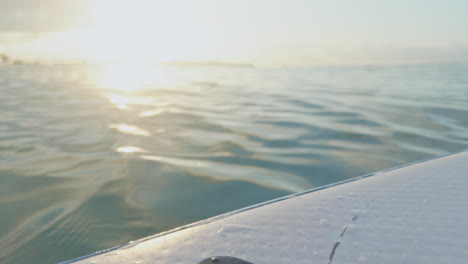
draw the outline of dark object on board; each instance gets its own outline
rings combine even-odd
[[[253,264],[253,263],[245,261],[244,260],[233,257],[227,256],[214,256],[216,257],[211,257],[204,260],[199,263],[200,264],[214,264],[212,263],[221,264]]]

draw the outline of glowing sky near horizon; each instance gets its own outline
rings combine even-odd
[[[166,1],[137,0],[133,1],[113,0],[3,0],[0,6],[0,51],[22,59],[58,60],[125,61],[151,62],[156,61],[226,61],[281,65],[326,64],[388,64],[468,61],[468,1],[458,0],[402,0],[386,1],[382,0],[328,1],[304,0],[177,0]]]

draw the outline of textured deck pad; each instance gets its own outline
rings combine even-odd
[[[212,256],[232,256],[255,264],[272,263],[468,263],[468,151],[447,156],[380,173],[317,190],[307,192],[220,216],[145,239],[76,261],[76,263],[185,263],[197,263]]]

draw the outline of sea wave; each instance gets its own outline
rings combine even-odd
[[[5,65],[0,67],[0,209],[0,258],[2,263],[50,263],[75,257],[221,213],[266,200],[394,166],[467,148],[468,144],[468,85],[467,65],[450,65],[389,66],[385,67],[267,68],[216,66],[179,67],[173,66],[155,67],[132,79],[131,70],[127,76],[102,74],[103,69],[90,66]]]

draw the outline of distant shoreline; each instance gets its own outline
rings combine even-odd
[[[250,63],[241,63],[221,62],[212,62],[210,61],[206,62],[200,61],[202,62],[192,61],[177,61],[173,62],[170,62],[162,63],[163,65],[174,66],[182,66],[193,67],[193,66],[197,67],[204,66],[225,67],[243,67],[254,68],[255,66],[254,64]]]

